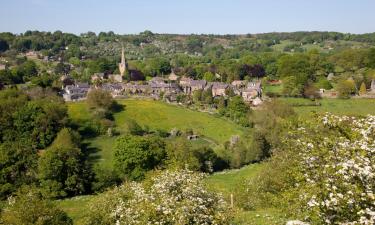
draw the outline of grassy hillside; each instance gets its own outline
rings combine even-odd
[[[126,131],[126,124],[131,119],[143,126],[148,126],[151,130],[156,129],[162,129],[169,131],[174,128],[177,128],[183,131],[189,128],[193,129],[195,132],[208,138],[218,143],[222,143],[228,140],[233,135],[238,134],[242,134],[243,128],[227,120],[210,115],[206,113],[192,111],[182,107],[167,104],[162,102],[149,100],[120,100],[119,103],[125,106],[125,109],[121,112],[115,114],[115,121],[117,128],[120,132]],[[83,102],[69,104],[69,114],[73,120],[77,121],[89,119],[90,115],[84,102]]]
[[[116,128],[120,133],[126,132],[128,120],[134,120],[142,126],[148,126],[150,130],[162,129],[168,131],[174,128],[180,129],[182,131],[190,128],[203,137],[192,144],[201,144],[209,145],[210,143],[221,144],[228,140],[233,135],[241,135],[243,132],[243,128],[225,119],[216,117],[205,113],[193,111],[182,107],[167,104],[162,102],[149,100],[121,100],[118,102],[124,106],[124,110],[114,115]],[[92,151],[91,157],[97,162],[106,167],[112,167],[113,149],[116,137],[100,136],[85,141],[88,146]],[[85,121],[90,120],[90,114],[85,102],[68,103],[69,114],[72,120],[79,123]]]
[[[147,125],[152,129],[163,129],[169,131],[174,128],[177,128],[183,131],[188,128],[192,128],[197,133],[213,140],[218,143],[222,143],[228,140],[233,135],[242,133],[242,128],[229,121],[221,118],[217,118],[208,114],[189,110],[185,108],[172,105],[157,101],[147,100],[127,100],[119,102],[125,105],[125,110],[115,115],[116,124],[122,132],[126,129],[126,124],[129,119],[133,119],[143,126]]]

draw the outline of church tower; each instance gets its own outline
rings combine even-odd
[[[121,76],[125,76],[124,75],[127,70],[127,63],[125,57],[124,48],[122,45],[122,49],[121,62],[119,64],[119,69]]]

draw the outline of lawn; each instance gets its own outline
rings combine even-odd
[[[375,115],[375,99],[322,99],[317,101],[322,105],[318,106],[294,106],[294,110],[303,117],[307,117],[313,112],[321,113],[328,112],[341,115],[358,116],[364,116],[368,114]],[[313,103],[310,99],[294,98],[282,98],[282,100],[286,102],[294,105],[299,104],[306,104]]]

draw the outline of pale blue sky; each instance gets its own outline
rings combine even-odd
[[[183,34],[196,33],[232,34],[257,33],[279,31],[310,31],[314,30],[325,31],[334,31],[354,33],[362,33],[375,32],[375,0],[229,0],[119,0],[0,0],[0,32],[8,31],[18,33],[28,30],[36,30],[51,31],[60,30],[77,34],[89,31],[99,32],[104,31],[113,31],[120,34],[138,33],[147,29],[159,33],[179,33]]]

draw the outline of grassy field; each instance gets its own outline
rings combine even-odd
[[[307,117],[312,114],[310,112],[315,112],[320,113],[329,112],[340,115],[344,115],[363,116],[369,114],[375,115],[375,99],[322,99],[317,101],[322,105],[318,106],[295,106],[293,107],[296,112],[303,117]],[[310,99],[294,98],[282,98],[282,100],[288,103],[293,105],[302,104],[308,104],[313,103]]]
[[[124,110],[114,115],[117,128],[121,133],[127,130],[127,122],[130,120],[134,120],[142,126],[148,126],[151,130],[160,129],[168,131],[174,128],[179,129],[183,131],[189,128],[193,129],[193,131],[210,139],[218,143],[222,143],[228,140],[232,135],[241,134],[243,133],[243,128],[225,119],[216,117],[205,113],[193,111],[179,106],[172,105],[157,101],[147,100],[120,100],[119,103],[125,106]],[[74,121],[80,121],[90,119],[90,114],[84,102],[68,104],[69,114]]]

